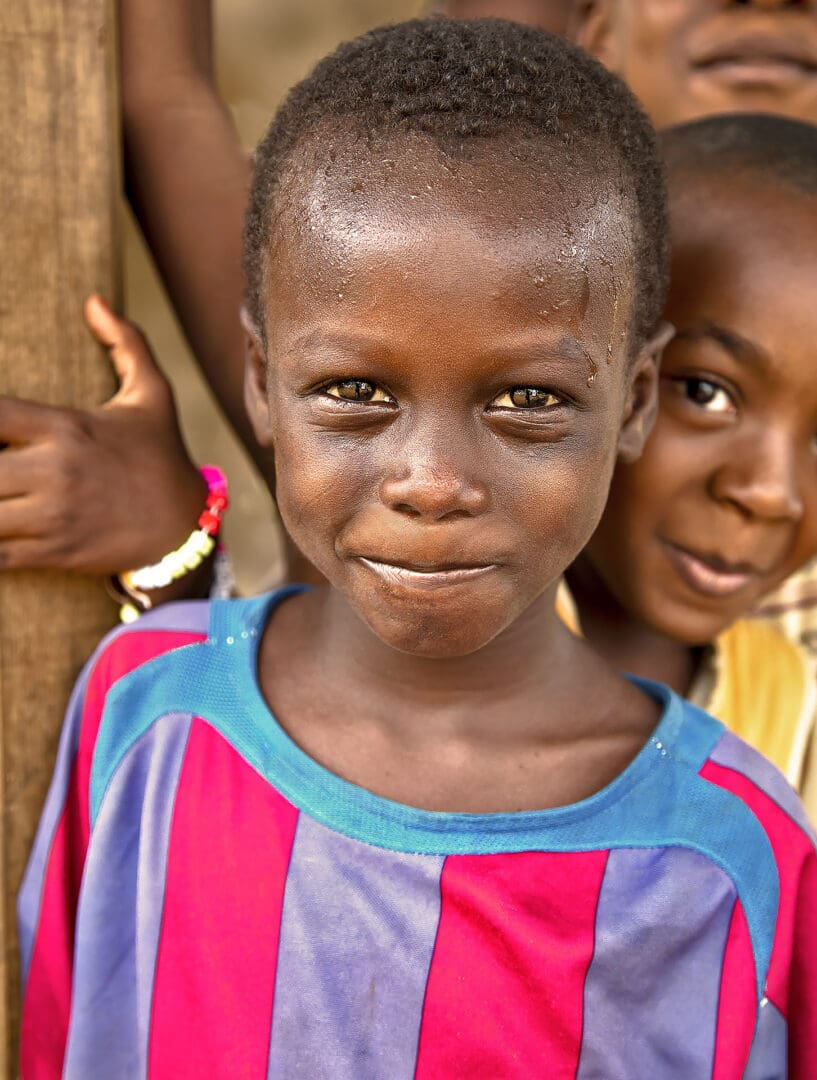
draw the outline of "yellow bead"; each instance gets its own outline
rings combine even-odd
[[[124,624],[130,624],[138,620],[140,613],[138,609],[131,602],[121,605],[119,614],[120,622]]]

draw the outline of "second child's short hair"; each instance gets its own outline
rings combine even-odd
[[[676,126],[662,133],[660,139],[661,148],[671,177],[682,178],[691,174],[715,176],[725,183],[741,176],[754,178],[762,182],[784,186],[806,195],[817,195],[817,127],[806,122],[769,114],[736,113],[718,115]]]
[[[626,85],[583,51],[555,35],[499,19],[461,20],[433,17],[376,29],[340,46],[289,92],[257,149],[245,233],[245,267],[249,313],[262,332],[265,261],[274,221],[276,193],[297,150],[314,138],[323,154],[331,156],[331,133],[361,135],[363,148],[374,140],[418,134],[433,139],[444,153],[467,144],[536,139],[566,151],[577,174],[565,177],[565,190],[579,179],[578,169],[601,184],[612,181],[623,198],[634,258],[634,310],[629,345],[636,348],[651,334],[663,311],[668,277],[668,227],[664,178],[652,127]]]

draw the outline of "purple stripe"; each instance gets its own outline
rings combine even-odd
[[[340,1080],[410,1080],[414,1076],[423,1000],[440,914],[440,877],[444,857],[406,854],[379,849],[337,834],[303,814],[299,818],[284,898],[268,1076],[268,1080],[325,1077]]]
[[[21,974],[23,986],[26,982],[40,913],[47,869],[56,832],[64,810],[78,748],[85,694],[89,678],[101,650],[97,651],[85,667],[72,692],[61,732],[54,771],[37,830],[33,846],[17,898],[17,920],[21,960]]]
[[[743,1080],[786,1080],[788,1073],[788,1030],[786,1021],[782,1015],[768,999],[764,998],[761,1004],[758,1025],[746,1070],[743,1075]]]
[[[188,714],[170,714],[155,722],[123,759],[106,794],[91,838],[79,903],[71,1019],[63,1080],[109,1080],[114,1077],[130,1080],[146,1077],[149,1027],[156,957],[163,911],[167,851],[175,797],[192,718]]]
[[[136,623],[130,625],[129,632],[138,632],[142,630],[154,632],[183,632],[207,634],[209,629],[210,601],[194,600],[177,602],[160,606],[143,614]]]
[[[796,825],[802,829],[813,843],[817,845],[817,837],[798,796],[785,777],[772,763],[733,733],[725,732],[710,754],[710,759],[717,764],[738,772],[762,790]]]
[[[585,983],[583,1040],[577,1080],[631,1080],[635,1077],[681,1080],[712,1075],[722,963],[736,892],[731,880],[702,854],[686,848],[615,849],[609,856],[598,903],[594,954]]]

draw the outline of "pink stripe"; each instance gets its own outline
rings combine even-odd
[[[89,677],[85,696],[78,749],[63,811],[55,832],[44,883],[39,918],[22,1008],[20,1064],[24,1080],[49,1080],[61,1076],[70,1016],[75,922],[79,892],[89,839],[89,784],[92,757],[107,694],[114,683],[144,663],[167,651],[205,638],[201,634],[135,631],[117,636],[100,656]]]
[[[766,995],[787,1021],[789,1029],[789,1075],[791,1079],[817,1077],[817,1041],[813,1038],[817,1027],[817,921],[814,916],[817,906],[817,853],[811,840],[773,800],[742,774],[709,760],[701,770],[701,776],[735,794],[752,810],[766,831],[776,858],[780,880],[780,898],[778,919],[768,975]]]
[[[530,1080],[533,1075],[574,1076],[581,1047],[584,984],[593,951],[597,902],[608,852],[586,853],[531,853],[448,857],[441,876],[442,911],[426,994],[416,1080],[462,1077]]]
[[[151,1080],[176,1080],[181,1076],[222,1076],[237,1080],[266,1076],[282,902],[298,811],[261,778],[226,740],[200,718],[193,722],[179,784],[170,838],[164,912],[155,983],[149,1060]]]
[[[731,1080],[735,1077],[742,1076],[749,1058],[754,1032],[754,1019],[757,1007],[757,996],[755,986],[755,967],[748,928],[741,904],[736,900],[732,916],[724,954],[717,1025],[715,1056],[712,1080]]]

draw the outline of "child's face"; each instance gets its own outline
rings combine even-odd
[[[809,0],[743,0],[594,0],[587,4],[589,11],[577,36],[579,41],[629,84],[659,128],[712,114],[733,111],[772,112],[817,123],[817,6]]]
[[[249,379],[248,403],[261,440],[275,443],[276,496],[284,522],[298,546],[381,639],[400,650],[428,656],[464,655],[483,646],[529,608],[553,584],[590,536],[601,514],[619,445],[631,456],[639,451],[653,401],[655,362],[647,352],[627,373],[623,336],[631,308],[630,256],[614,194],[599,211],[599,192],[571,183],[569,199],[545,179],[531,193],[531,168],[448,165],[434,155],[405,152],[328,180],[319,175],[293,201],[292,217],[271,250],[266,321],[269,361],[267,379]]]
[[[674,241],[673,282],[667,316],[679,331],[662,360],[659,418],[639,462],[617,468],[605,517],[588,548],[587,557],[615,596],[634,617],[671,637],[692,644],[708,642],[733,621],[751,611],[760,598],[817,552],[817,379],[815,375],[817,243],[817,200],[781,188],[771,192],[724,178],[689,182],[672,206]]]

